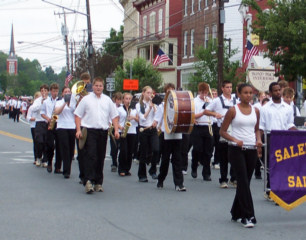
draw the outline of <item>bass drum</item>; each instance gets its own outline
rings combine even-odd
[[[164,111],[164,121],[165,129],[168,134],[173,133],[191,133],[194,125],[195,119],[195,110],[193,94],[189,91],[176,91],[172,90],[167,93],[165,98]]]

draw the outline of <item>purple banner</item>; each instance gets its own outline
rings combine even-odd
[[[290,210],[296,207],[306,201],[306,131],[272,131],[270,139],[270,180],[271,190],[270,197],[277,203],[286,210]]]

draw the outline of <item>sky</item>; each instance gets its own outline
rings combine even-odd
[[[59,15],[57,13],[63,13],[63,9],[40,0],[0,0],[0,51],[9,54],[12,23],[14,28],[15,51],[18,57],[31,60],[38,59],[43,69],[51,65],[55,72],[60,72],[62,67],[66,66],[66,54],[65,47],[61,30],[64,19],[63,14]],[[118,31],[123,23],[123,18],[124,14],[123,9],[118,0],[90,0],[90,7],[91,23],[93,35],[93,43],[95,47],[101,47],[102,42],[108,37],[111,27]],[[68,10],[64,10],[70,14],[66,14],[66,21],[69,33],[68,38],[69,41],[75,41],[75,47],[77,52],[83,42],[87,40],[87,19],[85,15],[72,13]],[[46,0],[49,2],[57,4],[82,13],[86,13],[86,0]]]

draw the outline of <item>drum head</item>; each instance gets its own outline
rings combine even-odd
[[[81,151],[84,147],[86,142],[87,136],[87,128],[82,128],[81,133],[82,131],[82,138],[79,139],[79,148]]]
[[[165,98],[164,113],[164,119],[165,129],[168,134],[176,132],[175,131],[175,130],[177,123],[177,118],[178,118],[177,114],[178,110],[178,106],[176,94],[174,90],[172,90],[168,92]]]

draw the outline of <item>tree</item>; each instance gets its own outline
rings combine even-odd
[[[0,87],[3,91],[4,95],[6,93],[7,89],[7,82],[8,82],[6,74],[0,74]]]
[[[205,82],[209,84],[211,88],[217,88],[218,80],[218,69],[217,65],[218,63],[217,54],[218,48],[214,40],[210,39],[208,42],[206,49],[202,46],[197,47],[195,53],[197,60],[194,65],[196,70],[196,74],[191,76],[189,89],[193,92],[197,92],[197,87],[199,82]],[[235,55],[238,51],[237,49],[233,49],[229,54],[228,51],[228,45],[225,44],[224,51],[224,80],[229,80],[235,86],[237,82],[245,79],[245,76],[237,75],[237,70],[239,66],[239,61],[230,61],[230,58]]]
[[[258,34],[261,40],[267,41],[267,47],[268,51],[265,55],[270,58],[273,63],[277,63],[281,65],[280,74],[285,76],[286,80],[291,81],[295,81],[298,75],[305,77],[306,75],[306,63],[305,59],[306,51],[306,23],[305,19],[306,13],[306,1],[302,0],[284,0],[280,1],[272,0],[268,1],[269,11],[262,10],[258,5],[255,0],[243,0],[243,3],[252,7],[257,11],[256,20],[252,23],[253,33]]]
[[[124,67],[118,66],[115,72],[115,87],[116,91],[118,91],[122,92],[123,90],[123,80],[125,79],[129,79],[130,77],[130,67],[132,64],[132,69],[133,79],[138,79],[139,81],[139,90],[134,92],[138,92],[141,91],[143,87],[148,85],[152,87],[157,92],[161,90],[160,88],[162,83],[162,80],[161,73],[156,70],[152,65],[152,64],[141,58],[137,58],[132,62],[128,62],[130,61],[125,62]]]

